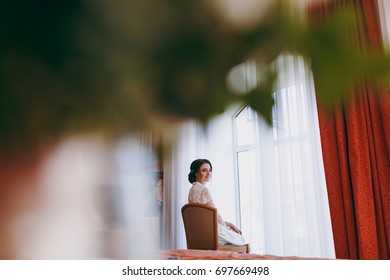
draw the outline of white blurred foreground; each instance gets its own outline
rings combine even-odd
[[[14,216],[13,221],[4,225],[8,233],[10,242],[8,256],[18,259],[140,259],[151,258],[159,245],[159,217],[152,216],[150,200],[153,195],[153,188],[150,188],[155,160],[150,151],[135,140],[126,139],[115,145],[109,145],[99,139],[91,138],[76,138],[65,141],[46,158],[34,176],[35,180],[26,181],[24,190],[29,189],[29,193],[19,193],[23,200],[17,200],[22,207]],[[22,206],[23,201],[30,203]]]

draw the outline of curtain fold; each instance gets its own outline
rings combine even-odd
[[[389,259],[390,245],[390,126],[388,120],[390,116],[390,93],[389,88],[380,88],[370,84],[365,81],[361,81],[344,100],[332,108],[319,106],[319,119],[323,156],[336,253],[336,257],[348,259]],[[322,1],[309,7],[309,18],[313,21],[326,20],[331,12],[346,7],[355,8],[358,14],[357,26],[355,36],[358,49],[372,48],[380,52],[382,43],[377,14],[377,2],[372,0]]]
[[[189,183],[186,176],[189,172],[189,167],[192,161],[200,155],[204,154],[204,137],[200,135],[201,127],[195,122],[189,121],[179,125],[171,130],[163,132],[164,152],[164,193],[163,216],[163,249],[187,249],[183,221],[182,223],[181,208],[188,200],[188,195]]]

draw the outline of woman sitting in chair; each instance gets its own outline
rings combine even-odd
[[[193,184],[189,192],[188,199],[188,203],[200,203],[215,207],[214,203],[212,199],[209,190],[205,186],[206,183],[210,181],[212,174],[212,166],[209,160],[205,159],[198,159],[193,161],[190,167],[190,172],[188,176],[189,182]],[[224,221],[218,213],[218,237],[220,245],[229,244],[240,246],[246,243],[243,237],[240,229],[233,224],[229,222]]]

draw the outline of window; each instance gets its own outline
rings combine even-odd
[[[334,257],[333,241],[320,144],[318,121],[315,99],[310,72],[306,70],[305,64],[302,58],[290,56],[282,56],[276,63],[280,74],[277,86],[278,90],[274,93],[275,105],[273,109],[273,123],[271,128],[250,107],[245,107],[234,116],[235,138],[235,148],[239,197],[241,226],[246,238],[250,242],[252,250],[256,253],[280,255],[291,255],[313,257]]]

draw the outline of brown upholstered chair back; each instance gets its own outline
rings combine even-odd
[[[218,217],[216,208],[204,204],[194,203],[188,203],[183,206],[181,210],[183,219],[188,249],[209,250],[220,250],[237,252],[242,253],[250,253],[250,248],[249,244],[238,246],[229,244],[219,245],[218,238]]]
[[[186,237],[188,249],[215,250],[219,249],[218,248],[218,234],[217,213],[217,209],[213,207],[208,206],[204,204],[194,203],[189,203],[184,205],[181,210],[182,214]]]

